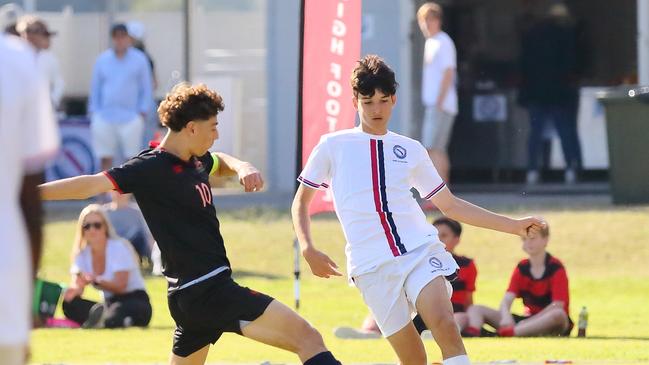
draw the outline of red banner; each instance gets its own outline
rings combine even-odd
[[[304,10],[302,82],[302,167],[304,167],[312,150],[319,141],[323,134],[354,127],[355,113],[352,103],[352,93],[349,84],[349,79],[356,62],[360,58],[361,36],[361,0],[304,0]],[[310,214],[334,210],[330,188],[324,192],[318,192],[310,207]]]

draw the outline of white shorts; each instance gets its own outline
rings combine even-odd
[[[422,127],[421,141],[423,146],[427,149],[434,149],[446,151],[450,138],[455,118],[455,116],[444,111],[439,110],[437,107],[426,107]]]
[[[120,155],[118,148],[121,148],[121,156],[128,159],[138,154],[142,149],[142,142],[144,127],[144,123],[143,118],[139,114],[132,120],[125,123],[120,123],[108,122],[95,113],[91,118],[91,132],[93,143],[93,148],[96,155],[99,158],[115,157]]]
[[[443,246],[430,244],[425,244],[408,253],[378,267],[376,271],[360,275],[353,278],[356,286],[360,291],[364,301],[371,311],[384,337],[389,337],[403,328],[411,321],[416,310],[415,305],[418,295],[425,286],[438,276],[450,276],[460,269],[451,254],[447,252]],[[449,301],[452,293],[452,285],[447,282]]]

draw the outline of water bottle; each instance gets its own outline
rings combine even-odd
[[[586,331],[588,323],[588,313],[587,309],[584,305],[579,313],[578,326],[578,332],[577,337],[585,337],[586,335]]]

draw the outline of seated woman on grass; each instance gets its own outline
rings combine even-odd
[[[137,255],[130,243],[116,235],[100,205],[92,204],[82,210],[78,222],[76,237],[73,245],[71,270],[72,280],[64,295],[63,309],[65,316],[86,328],[114,328],[134,326],[147,326],[152,316],[152,310],[148,295],[145,290],[144,281],[140,272]],[[87,284],[103,292],[104,302],[98,303],[81,297]]]

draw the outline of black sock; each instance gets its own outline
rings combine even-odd
[[[333,355],[330,351],[326,351],[318,354],[305,361],[303,365],[342,365]]]
[[[422,332],[428,329],[423,320],[419,314],[417,314],[413,319],[413,324],[414,324],[416,329],[421,336],[421,334]]]

